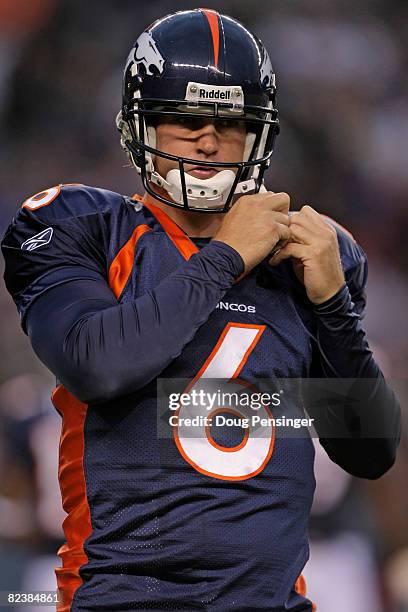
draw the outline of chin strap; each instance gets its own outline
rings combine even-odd
[[[226,201],[235,179],[235,172],[226,169],[207,179],[200,179],[184,172],[188,204],[202,209],[211,208],[222,208]],[[153,183],[165,189],[170,196],[177,204],[184,204],[180,169],[172,169],[167,173],[166,180],[156,171],[152,171],[150,179]],[[256,184],[254,179],[238,183],[235,193],[247,193],[255,189]]]

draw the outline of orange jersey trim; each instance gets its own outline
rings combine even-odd
[[[299,594],[305,597],[306,596],[307,588],[305,579],[303,575],[301,574],[298,578],[295,583],[295,591]]]
[[[300,595],[304,597],[308,596],[307,595],[307,586],[306,581],[302,573],[298,578],[295,583],[295,591]],[[316,604],[312,601],[312,612],[316,612],[317,608]]]
[[[131,237],[120,250],[114,259],[109,269],[108,278],[109,285],[118,300],[130,276],[133,266],[136,246],[138,241],[142,235],[151,230],[147,225],[143,224],[138,226],[133,232]]]
[[[58,553],[62,561],[62,567],[55,568],[60,602],[57,606],[57,612],[70,612],[73,598],[76,591],[83,581],[79,574],[80,567],[87,562],[88,558],[84,550],[84,542],[92,532],[91,518],[86,491],[86,486],[83,463],[84,451],[84,424],[88,406],[79,401],[63,386],[59,385],[52,394],[52,401],[56,409],[62,416],[63,421],[60,442],[58,474],[62,498],[62,504],[67,516],[62,523],[66,539],[66,543],[59,548]]]
[[[150,211],[154,215],[182,256],[187,260],[195,253],[199,252],[199,249],[184,231],[161,209],[151,202],[153,201],[147,193],[143,198],[136,193],[131,199],[141,201]],[[234,284],[240,282],[248,273],[244,271],[234,282]]]
[[[208,9],[202,9],[202,11],[206,17],[208,21],[211,30],[213,45],[214,63],[215,67],[218,67],[219,53],[219,40],[220,36],[218,16],[218,12]]]
[[[141,203],[150,211],[160,224],[170,239],[176,247],[184,259],[188,260],[191,256],[199,251],[198,247],[194,244],[183,230],[162,210],[153,203],[148,195],[146,195],[142,198],[135,194],[132,198],[143,202]]]

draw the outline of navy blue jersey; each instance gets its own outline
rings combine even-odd
[[[306,597],[301,572],[308,558],[307,523],[314,490],[313,445],[309,437],[276,437],[273,428],[259,441],[248,438],[229,443],[203,436],[196,444],[177,435],[167,438],[158,436],[156,378],[225,378],[256,386],[259,379],[306,378],[316,369],[316,350],[325,340],[319,341],[319,320],[288,260],[273,270],[265,261],[244,277],[241,256],[227,245],[214,241],[198,246],[155,204],[99,189],[74,185],[54,188],[26,201],[2,241],[6,262],[6,282],[20,312],[23,328],[30,334],[35,350],[61,381],[52,399],[63,418],[59,475],[64,509],[68,515],[63,525],[67,541],[59,551],[63,566],[55,570],[64,601],[59,610],[215,610],[312,611],[312,604]],[[364,310],[365,254],[347,232],[337,229],[352,325]],[[47,333],[64,339],[55,355],[47,351]],[[63,302],[70,291],[77,294],[71,305]],[[335,366],[340,376],[347,376],[340,363]],[[364,343],[364,358],[372,359]]]

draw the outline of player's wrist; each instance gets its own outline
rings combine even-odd
[[[211,256],[214,256],[214,261],[224,269],[232,274],[235,280],[244,272],[245,267],[245,263],[240,253],[230,245],[218,239],[213,239],[205,248],[206,254],[211,253]]]
[[[330,297],[323,301],[319,303],[314,303],[314,310],[315,314],[322,316],[336,314],[348,311],[349,307],[351,303],[351,298],[349,290],[347,284],[344,282],[342,286]]]

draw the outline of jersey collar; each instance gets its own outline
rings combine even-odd
[[[147,193],[142,197],[136,194],[131,199],[140,201],[150,212],[156,219],[184,259],[187,260],[195,253],[199,252],[199,248],[193,243],[183,229],[179,226],[160,208],[153,203],[153,199]]]

